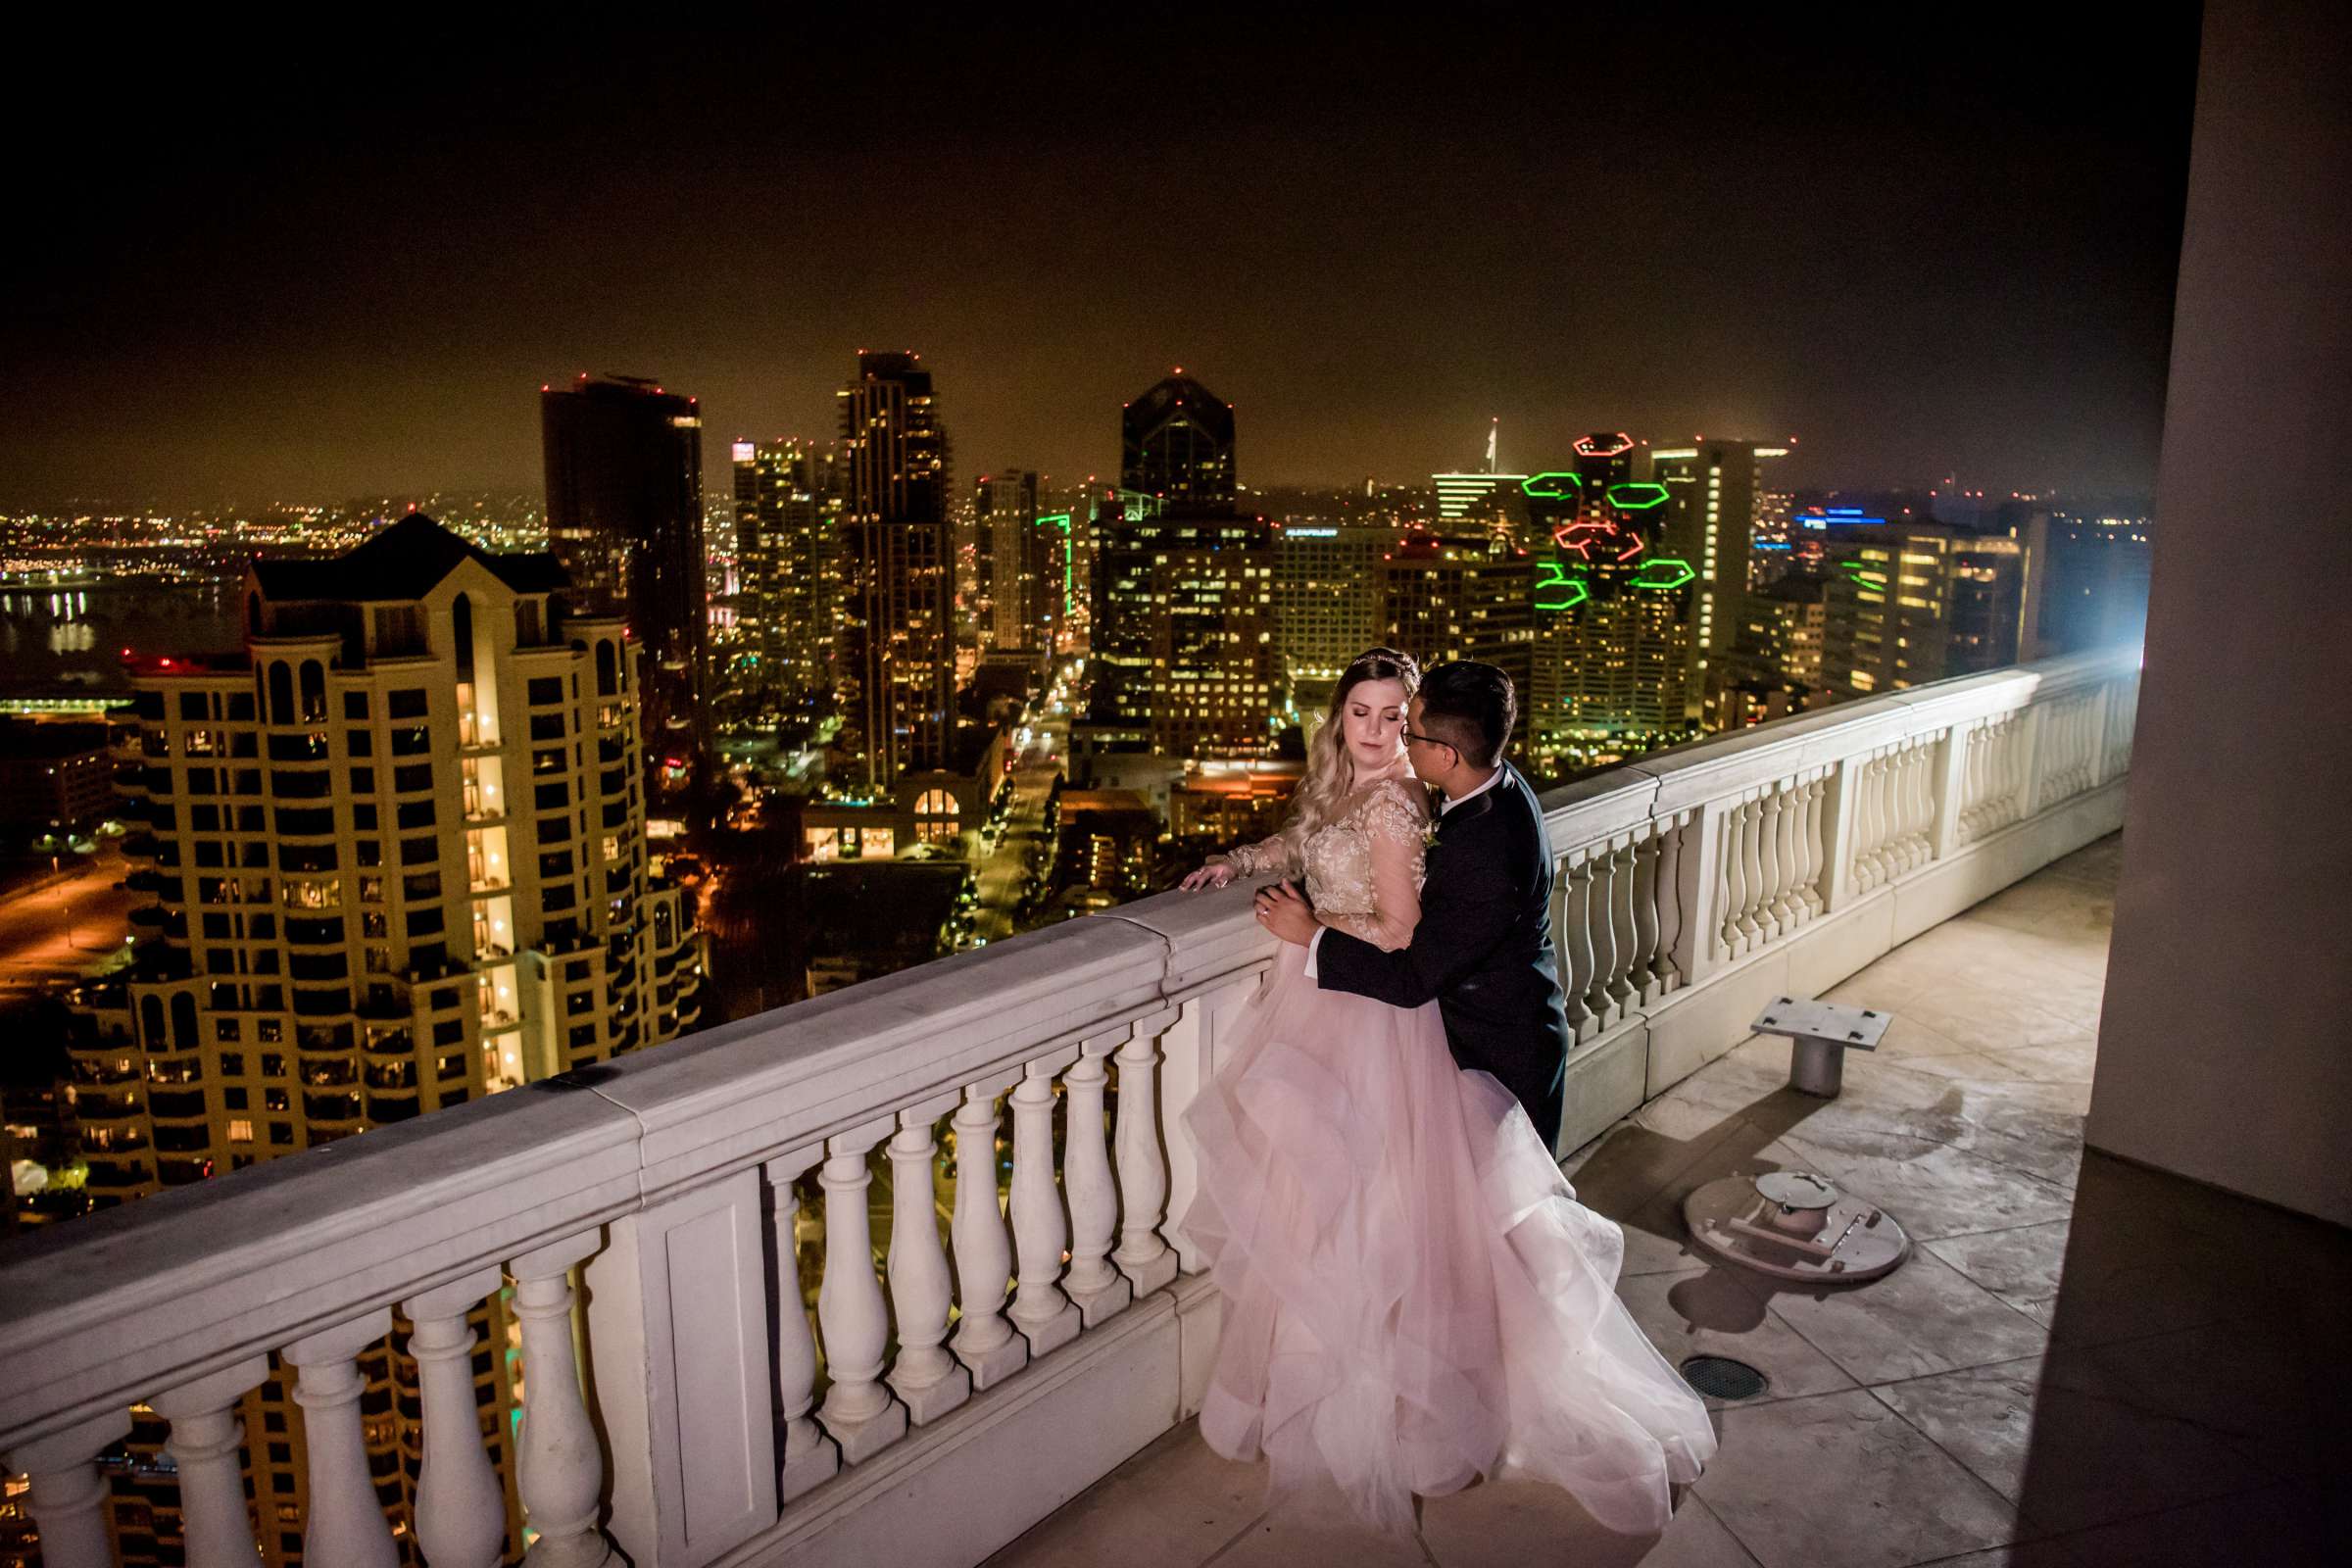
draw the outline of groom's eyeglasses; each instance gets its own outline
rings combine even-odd
[[[1459,755],[1458,748],[1437,736],[1414,732],[1407,729],[1401,731],[1401,737],[1408,745],[1417,744],[1443,747]]]

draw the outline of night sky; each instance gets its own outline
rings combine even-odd
[[[691,29],[639,8],[636,26],[426,24],[400,11],[355,13],[294,46],[205,30],[93,34],[85,66],[19,50],[4,98],[11,238],[0,249],[0,505],[70,498],[246,503],[476,486],[539,487],[537,388],[586,370],[651,374],[703,400],[707,481],[720,488],[730,437],[833,433],[834,397],[859,347],[915,348],[936,373],[959,480],[1016,462],[1066,479],[1116,468],[1118,406],[1178,363],[1236,405],[1246,484],[1408,479],[1478,462],[1489,416],[1501,416],[1505,466],[1555,466],[1578,431],[1800,437],[1788,482],[2138,491],[2152,488],[2194,79],[2194,7],[2050,24],[2051,6],[1922,24],[1879,8],[1805,21],[1795,6],[1604,24],[1480,7],[1318,15],[1100,5],[1069,13],[833,9],[784,34]]]

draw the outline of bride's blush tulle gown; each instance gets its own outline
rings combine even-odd
[[[1623,1534],[1656,1534],[1669,1521],[1670,1484],[1694,1481],[1716,1445],[1704,1405],[1643,1336],[1613,1292],[1624,1250],[1619,1227],[1582,1205],[1524,1110],[1494,1077],[1453,1063],[1435,1003],[1408,1011],[1319,986],[1304,974],[1305,950],[1286,944],[1264,988],[1238,1016],[1229,1055],[1182,1118],[1199,1153],[1199,1189],[1181,1226],[1209,1260],[1224,1302],[1220,1346],[1200,1421],[1207,1445],[1229,1459],[1268,1459],[1275,1496],[1335,1483],[1358,1514],[1389,1529],[1412,1529],[1412,1494],[1446,1494],[1484,1475],[1543,1480],[1568,1489],[1598,1523]],[[1404,944],[1416,922],[1426,810],[1418,785],[1393,777],[1367,786],[1311,834],[1293,831],[1235,855],[1243,874],[1302,874],[1320,918],[1391,949]]]

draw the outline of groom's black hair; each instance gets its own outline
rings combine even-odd
[[[1454,748],[1471,766],[1491,767],[1500,757],[1516,717],[1515,692],[1509,676],[1497,666],[1474,661],[1458,661],[1434,666],[1425,673],[1418,695],[1422,705],[1421,728]]]

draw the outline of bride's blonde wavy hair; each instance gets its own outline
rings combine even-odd
[[[1401,683],[1407,703],[1417,694],[1421,678],[1420,666],[1412,657],[1394,648],[1380,647],[1363,652],[1352,661],[1339,680],[1326,712],[1307,743],[1307,764],[1303,779],[1296,794],[1284,836],[1299,842],[1325,824],[1354,788],[1354,767],[1346,748],[1343,714],[1350,692],[1367,681],[1394,680]]]

